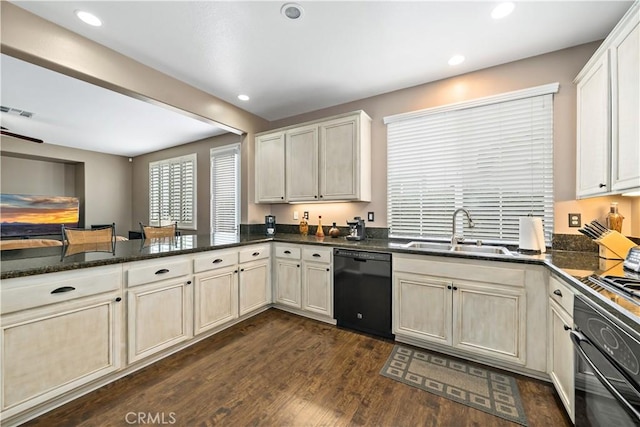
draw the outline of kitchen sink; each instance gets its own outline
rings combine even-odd
[[[415,249],[438,250],[443,251],[447,251],[451,250],[451,245],[447,243],[423,242],[419,242],[415,241],[404,245],[408,248]]]
[[[512,255],[510,251],[507,248],[498,246],[488,246],[466,245],[456,245],[451,248],[451,251],[456,252],[472,253],[495,254],[508,255]]]
[[[453,246],[447,243],[427,242],[414,241],[402,246],[409,249],[440,251],[447,251],[463,253],[478,254],[503,255],[513,255],[507,248],[500,246],[493,246],[471,245],[465,244],[453,245]]]

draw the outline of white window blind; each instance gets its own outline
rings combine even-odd
[[[388,132],[388,203],[388,223],[390,237],[438,240],[450,240],[452,230],[452,214],[458,208],[463,207],[470,211],[475,227],[470,229],[463,214],[457,216],[457,229],[468,239],[479,239],[491,243],[518,244],[519,217],[531,215],[543,218],[545,238],[550,243],[553,230],[553,98],[551,92],[556,92],[559,85],[555,84],[478,100],[385,118]]]
[[[234,242],[239,234],[240,218],[240,144],[232,144],[234,145],[211,149],[210,153],[211,159],[211,237],[216,239],[216,243],[228,238],[230,242]]]
[[[179,228],[196,229],[196,153],[190,155],[149,163],[149,225],[162,225],[177,222]]]

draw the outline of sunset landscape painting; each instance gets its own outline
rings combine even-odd
[[[61,225],[72,227],[77,227],[79,222],[79,199],[75,197],[61,196],[49,196],[14,194],[0,194],[0,233],[2,237],[16,237],[57,234],[61,233]]]

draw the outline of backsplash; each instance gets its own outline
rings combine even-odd
[[[598,252],[598,245],[591,239],[585,236],[578,234],[554,234],[552,241],[552,249],[565,251],[588,252]],[[366,227],[367,238],[374,239],[388,239],[388,228],[376,227]],[[241,234],[265,234],[265,224],[241,224]],[[280,233],[285,234],[299,234],[299,226],[296,224],[276,224],[276,234]],[[338,226],[343,237],[349,234],[349,227]],[[317,225],[309,225],[309,235],[315,235],[317,229]],[[640,238],[629,237],[629,238],[640,246]],[[328,235],[328,231],[331,225],[324,225],[325,236]]]

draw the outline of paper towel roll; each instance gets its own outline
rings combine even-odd
[[[519,217],[519,246],[520,250],[538,251],[542,253],[546,252],[542,220],[542,218],[536,217]]]

